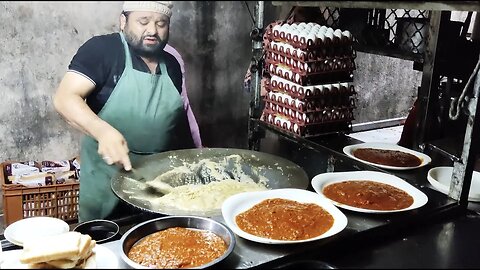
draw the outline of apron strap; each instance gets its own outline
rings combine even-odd
[[[122,40],[122,44],[124,45],[124,47],[126,59],[125,63],[126,67],[132,69],[133,67],[133,65],[131,57],[130,50],[128,46],[128,44],[123,33],[123,32],[118,33],[120,34]]]

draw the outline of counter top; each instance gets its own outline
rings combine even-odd
[[[373,214],[359,213],[347,210],[343,211],[348,219],[348,225],[343,231],[331,237],[316,241],[290,245],[271,245],[252,242],[238,237],[234,251],[222,264],[223,267],[240,269],[251,268],[273,268],[291,260],[308,259],[318,260],[322,258],[321,254],[325,254],[339,247],[353,246],[366,241],[372,245],[387,237],[396,236],[399,231],[420,228],[428,228],[433,226],[433,221],[452,216],[457,216],[463,211],[458,204],[447,196],[431,188],[426,178],[428,169],[441,163],[432,156],[432,165],[410,171],[389,171],[407,181],[426,194],[429,200],[423,207],[411,211],[388,214]],[[342,171],[368,169],[382,171],[372,166],[367,166],[344,155],[340,150],[346,145],[357,143],[359,141],[343,136],[332,136],[301,143],[284,138],[277,149],[270,147],[264,147],[264,152],[275,154],[288,159],[303,167],[311,180],[317,174],[329,171]],[[113,220],[120,225],[120,233],[124,234],[129,228],[144,221],[161,215],[143,213],[139,216],[127,217],[121,220]],[[116,240],[103,245],[120,255],[120,241]],[[219,216],[211,218],[224,223],[223,217]],[[2,247],[8,247],[8,241],[2,239]],[[120,266],[126,266],[121,260]],[[333,265],[337,262],[332,259]],[[313,191],[310,185],[309,190]]]

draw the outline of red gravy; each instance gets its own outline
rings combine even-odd
[[[235,220],[240,229],[253,235],[261,237],[279,240],[302,240],[316,237],[328,231],[333,225],[334,220],[333,216],[317,204],[309,203],[301,203],[292,200],[277,198],[272,199],[267,199],[255,205],[248,210],[236,216]]]
[[[177,268],[191,268],[200,266],[210,262],[223,255],[227,249],[226,243],[217,235],[209,231],[178,227],[173,227],[153,233],[143,238],[130,249],[127,256],[133,261],[150,268]]]
[[[332,200],[340,203],[354,207],[373,210],[398,210],[407,208],[412,205],[414,200],[412,196],[402,190],[390,185],[382,183],[366,180],[349,180],[328,185],[323,188],[323,194]]]
[[[404,152],[395,150],[377,149],[369,148],[360,148],[353,151],[352,155],[358,158],[372,163],[390,166],[399,167],[415,167],[421,165],[422,160],[416,156],[409,153]]]

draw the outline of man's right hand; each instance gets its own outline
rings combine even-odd
[[[123,166],[126,171],[131,170],[131,163],[128,155],[129,151],[127,143],[125,139],[121,133],[94,113],[85,101],[86,97],[95,89],[95,84],[88,78],[75,72],[67,72],[61,82],[58,88],[53,100],[55,108],[66,120],[71,125],[86,134],[97,140],[98,144],[98,153],[105,161],[108,165],[117,164]]]
[[[132,167],[130,160],[128,155],[129,151],[127,143],[123,135],[116,129],[109,125],[105,125],[100,131],[96,137],[98,144],[98,153],[108,165],[116,164],[122,166],[126,171],[130,171]]]

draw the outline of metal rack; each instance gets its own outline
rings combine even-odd
[[[327,24],[333,27],[341,27],[345,26],[340,19],[343,11],[359,11],[364,14],[366,29],[377,34],[370,37],[362,36],[356,50],[364,52],[390,56],[414,61],[416,68],[422,72],[422,81],[418,91],[418,114],[415,121],[415,141],[412,148],[423,151],[430,150],[440,154],[454,162],[454,170],[449,193],[449,197],[457,201],[459,206],[466,208],[468,204],[468,195],[476,157],[480,146],[477,140],[472,140],[480,135],[479,129],[480,125],[478,99],[480,92],[480,74],[476,75],[471,96],[466,107],[465,114],[468,119],[460,152],[453,151],[432,140],[432,129],[431,122],[435,116],[433,110],[439,91],[440,75],[444,67],[438,60],[438,53],[439,35],[442,29],[446,27],[445,14],[451,11],[480,11],[480,5],[475,1],[439,1],[435,2],[405,1],[374,2],[366,1],[353,2],[349,1],[291,1],[287,2],[277,1],[272,1],[273,6],[308,6],[321,7]],[[250,149],[259,150],[259,142],[267,127],[258,123],[260,113],[260,84],[261,74],[257,69],[252,71],[252,100],[250,108],[249,132],[248,145]],[[421,20],[422,24],[414,26],[413,30],[404,41],[411,44],[401,43],[397,29],[404,18],[411,24],[415,24],[417,20]],[[258,1],[255,9],[256,23],[256,31],[260,33],[263,26],[263,13],[264,5],[263,1]],[[252,44],[253,60],[254,64],[260,63],[263,51],[261,39],[253,40]],[[414,36],[420,37],[417,43],[411,42]],[[292,138],[296,141],[304,141],[292,136],[281,134]],[[378,36],[383,42],[378,42]],[[478,59],[478,55],[472,57]]]

